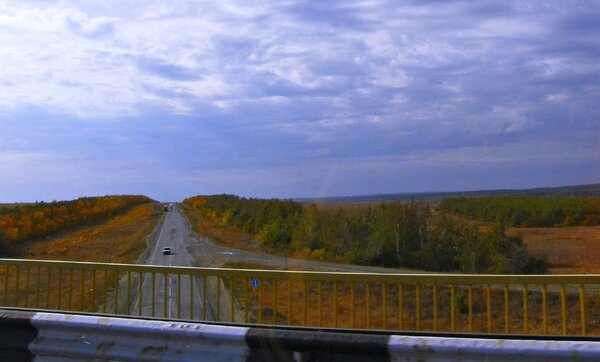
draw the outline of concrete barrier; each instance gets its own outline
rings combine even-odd
[[[557,338],[543,340],[491,338],[469,338],[454,336],[399,335],[373,332],[353,332],[282,328],[235,326],[125,318],[7,310],[0,310],[0,360],[72,361],[77,360],[162,361],[345,361],[445,361],[449,360],[468,361],[585,361],[600,360],[600,342],[593,339],[575,341]]]

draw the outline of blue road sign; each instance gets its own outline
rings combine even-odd
[[[260,283],[258,279],[252,279],[251,283],[254,288],[257,288],[258,287]]]

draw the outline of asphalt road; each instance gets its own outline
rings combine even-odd
[[[418,273],[423,271],[404,269],[391,269],[293,259],[257,252],[249,252],[220,246],[210,237],[196,234],[192,231],[186,217],[180,211],[177,204],[173,204],[173,209],[166,212],[154,241],[149,250],[145,264],[152,265],[198,267],[219,267],[228,262],[239,261],[258,263],[271,266],[275,269],[281,269],[286,265],[295,269],[302,269],[326,271],[405,273]],[[141,299],[139,293],[139,276],[134,276],[132,282],[132,297],[130,305],[119,305],[120,311],[124,314],[161,317],[171,319],[195,319],[231,321],[231,298],[224,283],[213,277],[208,278],[205,287],[203,278],[197,276],[193,280],[193,288],[190,288],[190,277],[186,275],[181,276],[157,274],[142,274]],[[236,305],[234,321],[241,321],[243,317],[242,311]],[[217,283],[221,283],[220,292],[220,308],[217,308]],[[171,247],[173,254],[164,256],[162,252],[164,247]],[[121,279],[120,296],[126,293],[125,281]],[[206,296],[202,295],[206,289]],[[120,301],[126,299],[121,296]],[[189,307],[193,303],[193,310]]]
[[[194,285],[190,291],[190,276],[184,276],[156,274],[144,274],[142,278],[141,315],[162,317],[172,319],[199,319],[205,316],[207,320],[215,320],[214,290],[216,281],[210,280],[207,283],[206,311],[204,312],[202,293],[204,289],[202,278],[194,278]],[[159,232],[157,236],[153,247],[148,256],[146,264],[150,265],[173,266],[198,266],[187,252],[187,247],[191,244],[197,243],[190,233],[186,221],[179,212],[178,208],[174,205],[173,209],[166,212]],[[137,294],[131,305],[132,314],[139,314],[140,308],[140,296]],[[171,247],[172,255],[163,255],[162,251],[164,247]],[[193,299],[193,312],[190,308],[190,303]],[[229,316],[221,314],[221,319]]]

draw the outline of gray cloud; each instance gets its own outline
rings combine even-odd
[[[236,193],[268,193],[259,186],[269,175],[293,182],[273,181],[279,197],[328,193],[357,193],[528,186],[586,182],[600,176],[594,154],[599,149],[597,103],[600,98],[600,1],[572,4],[555,1],[516,2],[426,1],[402,2],[375,0],[339,2],[274,1],[181,3],[177,2],[63,2],[31,5],[9,2],[3,8],[10,22],[0,25],[0,37],[5,40],[0,55],[0,123],[19,115],[25,127],[38,117],[52,116],[54,124],[97,124],[96,133],[82,136],[87,142],[51,142],[54,131],[38,126],[31,131],[38,143],[23,141],[18,146],[25,155],[78,153],[96,161],[96,150],[138,150],[107,153],[127,164],[132,158],[149,156],[159,167],[179,175],[189,195],[197,192],[185,172],[222,181],[228,175],[241,181],[240,170],[251,169],[247,187],[228,183]],[[330,175],[327,188],[305,175],[320,172]],[[105,143],[114,134],[139,135]],[[165,141],[179,146],[162,150]],[[534,159],[527,154],[528,147],[536,152]],[[9,144],[8,133],[0,141]],[[533,162],[542,166],[526,169]]]
[[[136,65],[141,71],[169,79],[179,81],[189,81],[198,80],[200,77],[196,70],[168,63],[157,59],[145,58],[140,58],[136,60]]]

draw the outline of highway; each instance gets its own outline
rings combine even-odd
[[[206,289],[202,277],[193,278],[193,288],[190,288],[190,277],[184,276],[170,275],[166,277],[161,274],[142,274],[141,299],[139,293],[139,280],[134,280],[132,289],[135,295],[128,310],[130,314],[161,317],[171,319],[196,319],[217,320],[216,293],[216,279],[208,279]],[[160,230],[155,238],[153,247],[149,250],[146,264],[150,265],[173,266],[211,266],[211,264],[196,260],[188,251],[190,245],[198,246],[198,241],[191,232],[187,221],[180,212],[176,204],[165,213]],[[230,305],[229,293],[222,282],[220,291],[221,307]],[[230,320],[231,316],[228,308],[222,308],[218,312],[220,320]],[[172,255],[163,255],[163,247],[171,247]],[[236,310],[237,321],[241,317],[242,313]],[[127,306],[121,306],[121,311],[125,313]],[[206,311],[204,311],[203,300],[206,300]],[[193,310],[190,309],[190,303],[193,299]],[[204,290],[206,290],[206,298],[202,298]]]
[[[153,240],[149,244],[145,260],[141,262],[148,265],[197,267],[219,267],[228,262],[239,261],[264,264],[280,270],[285,264],[296,269],[330,271],[406,273],[423,271],[404,269],[393,269],[321,262],[305,260],[290,259],[258,252],[249,252],[220,246],[210,237],[193,233],[187,219],[179,209],[179,204],[173,204],[172,210],[165,212],[160,227]],[[193,288],[190,288],[190,278],[186,276],[169,275],[155,274],[142,274],[142,287],[140,292],[138,275],[132,275],[130,305],[125,304],[128,280],[121,278],[119,290],[119,313],[171,319],[183,319],[231,321],[231,302],[230,295],[224,283],[213,278],[208,278],[205,287],[203,277],[193,278]],[[244,314],[236,304],[234,321],[241,322]],[[220,308],[217,308],[217,282],[220,282]],[[163,255],[162,251],[164,247],[171,247],[172,255]],[[193,300],[193,310],[189,307]],[[206,310],[204,304],[206,300]]]

